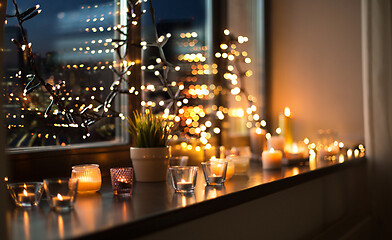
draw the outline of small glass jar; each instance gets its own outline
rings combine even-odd
[[[101,172],[98,164],[85,164],[83,165],[77,165],[72,167],[72,171],[71,178],[79,180],[78,185],[78,190],[77,188],[78,193],[92,193],[96,192],[100,190],[102,181],[101,176]]]
[[[74,178],[62,178],[58,179],[44,179],[44,186],[48,202],[50,207],[56,211],[62,212],[71,210],[73,208],[76,198],[76,193],[78,189],[78,179]]]

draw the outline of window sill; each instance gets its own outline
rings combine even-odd
[[[118,198],[113,196],[108,178],[104,178],[104,184],[100,192],[92,195],[78,195],[74,210],[67,214],[58,214],[49,210],[46,200],[41,202],[40,207],[25,211],[20,208],[11,207],[8,212],[11,229],[11,239],[22,239],[28,236],[32,239],[55,239],[59,238],[76,239],[103,239],[108,238],[113,239],[120,236],[139,237],[189,221],[221,211],[286,189],[365,162],[365,158],[347,160],[342,163],[327,161],[319,161],[316,169],[310,170],[308,165],[302,166],[289,166],[276,171],[263,171],[259,163],[251,163],[251,169],[247,176],[235,176],[226,182],[223,188],[206,187],[202,172],[199,173],[195,193],[188,195],[175,194],[172,188],[166,182],[158,183],[134,183],[132,198]]]

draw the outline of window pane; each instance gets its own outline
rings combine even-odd
[[[54,1],[37,1],[43,11],[37,16],[25,22],[24,26],[26,30],[28,39],[32,44],[34,59],[43,78],[53,85],[64,81],[66,86],[62,88],[61,95],[68,106],[76,111],[89,107],[93,109],[106,99],[114,79],[113,72],[108,68],[116,60],[111,40],[116,36],[112,27],[120,22],[120,6],[117,1],[107,0],[88,1],[84,0]],[[125,134],[119,124],[119,120],[114,118],[105,118],[90,126],[91,137],[85,138],[86,134],[81,128],[72,127],[55,105],[48,116],[44,116],[45,111],[50,103],[49,93],[40,87],[25,96],[23,94],[24,88],[28,81],[25,76],[31,72],[25,55],[15,45],[10,42],[11,37],[21,41],[21,32],[17,26],[16,19],[8,19],[5,29],[4,47],[5,51],[4,78],[2,82],[4,97],[4,103],[3,112],[5,116],[7,143],[8,147],[16,149],[40,146],[65,146],[88,143],[121,142],[125,141]],[[32,7],[32,1],[18,1],[20,12]],[[8,14],[13,13],[14,9],[12,1],[8,1]],[[117,100],[115,108],[119,111],[124,111]],[[15,77],[20,70],[22,78]]]
[[[167,60],[172,64],[180,67],[180,71],[171,70],[167,78],[169,88],[163,89],[162,84],[157,74],[164,76],[162,66],[158,64],[162,61],[162,57],[156,47],[147,47],[142,53],[143,66],[145,66],[143,73],[143,82],[144,88],[142,106],[147,108],[151,108],[156,112],[163,112],[165,108],[170,105],[170,97],[168,92],[171,91],[175,94],[179,88],[181,98],[176,101],[172,102],[171,113],[176,112],[173,108],[176,106],[178,111],[178,119],[182,132],[174,138],[178,138],[200,137],[200,128],[209,119],[207,110],[211,112],[212,103],[214,100],[210,95],[211,90],[216,86],[212,84],[212,78],[214,65],[211,62],[209,42],[208,37],[211,24],[207,16],[208,2],[203,0],[189,0],[179,1],[172,0],[168,1],[153,1],[153,5],[156,10],[156,25],[158,32],[158,37],[170,35],[169,39],[163,48]],[[143,16],[142,29],[142,39],[148,43],[154,42],[154,32],[150,14],[147,7],[147,13]]]

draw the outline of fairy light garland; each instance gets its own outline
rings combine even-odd
[[[15,0],[13,0],[15,11],[15,15],[7,15],[7,18],[16,18],[22,35],[22,41],[20,42],[14,39],[10,40],[26,54],[32,73],[25,76],[28,80],[23,93],[23,100],[27,100],[26,96],[42,86],[49,94],[50,102],[43,115],[46,119],[51,114],[56,115],[60,114],[66,117],[68,124],[59,124],[55,123],[56,126],[79,127],[85,129],[84,139],[90,136],[88,127],[100,120],[104,118],[113,117],[119,117],[124,120],[125,115],[113,109],[113,103],[116,97],[120,94],[131,94],[138,95],[143,88],[139,90],[132,86],[127,77],[131,74],[131,69],[136,65],[135,61],[128,60],[128,47],[132,44],[128,44],[129,30],[132,26],[138,25],[141,17],[146,11],[137,12],[136,8],[147,0],[127,1],[127,25],[118,25],[104,29],[103,27],[99,28],[85,29],[86,32],[108,31],[117,31],[119,38],[93,41],[90,44],[102,43],[107,47],[112,45],[113,49],[105,49],[106,53],[116,53],[117,61],[113,61],[112,63],[106,62],[101,66],[69,65],[62,67],[69,69],[76,69],[80,68],[88,70],[95,70],[109,68],[114,74],[115,78],[111,85],[109,94],[102,101],[95,96],[91,96],[90,100],[99,104],[87,103],[75,104],[75,107],[70,107],[69,101],[75,100],[79,101],[79,97],[73,97],[67,95],[63,96],[65,82],[63,81],[57,84],[46,82],[42,77],[34,60],[32,48],[32,44],[28,42],[26,33],[23,26],[24,22],[35,17],[42,11],[39,5],[32,7],[21,13]],[[168,93],[170,99],[164,101],[165,109],[164,116],[168,117],[169,113],[175,114],[177,110],[177,103],[184,98],[180,94],[181,88],[178,88],[176,92],[168,80],[169,70],[179,71],[180,67],[169,63],[166,59],[163,47],[171,37],[170,33],[158,37],[153,7],[151,0],[149,0],[149,8],[153,22],[155,36],[155,40],[151,43],[141,42],[139,47],[145,49],[148,47],[157,47],[160,55],[152,69],[162,85],[160,89]],[[86,45],[85,53],[94,53],[96,52]],[[103,87],[92,87],[92,91],[104,91]],[[23,77],[20,70],[14,77],[20,79]],[[121,87],[123,82],[128,82],[128,90]],[[101,19],[86,19],[86,22],[93,21],[103,21],[102,16]],[[147,86],[147,90],[155,91],[155,87]],[[148,69],[142,66],[141,70],[150,70],[150,65]],[[59,108],[52,111],[52,106]],[[74,47],[73,52],[78,51]],[[87,87],[85,91],[90,91]],[[40,111],[36,114],[42,114]],[[79,51],[83,51],[82,47]]]

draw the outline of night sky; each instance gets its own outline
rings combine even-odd
[[[80,12],[82,15],[81,6],[93,5],[113,2],[115,1],[101,0],[69,0],[65,1],[43,0],[33,1],[35,0],[17,0],[18,5],[21,12],[37,4],[40,4],[42,11],[37,17],[27,21],[24,25],[27,30],[29,41],[33,43],[34,52],[44,53],[55,50],[53,44],[56,40],[59,27],[57,24],[59,23],[58,19],[63,16],[67,17],[67,13],[72,12]],[[194,19],[196,24],[203,24],[205,19],[205,0],[155,0],[153,3],[157,20]],[[148,12],[144,15],[143,24],[147,25],[151,23],[151,19],[150,14]],[[7,13],[12,13],[14,8],[11,0],[8,0]],[[16,25],[16,21],[12,19],[8,20],[8,25]],[[144,8],[148,7],[148,3],[144,3]],[[9,41],[9,39],[4,40]]]

